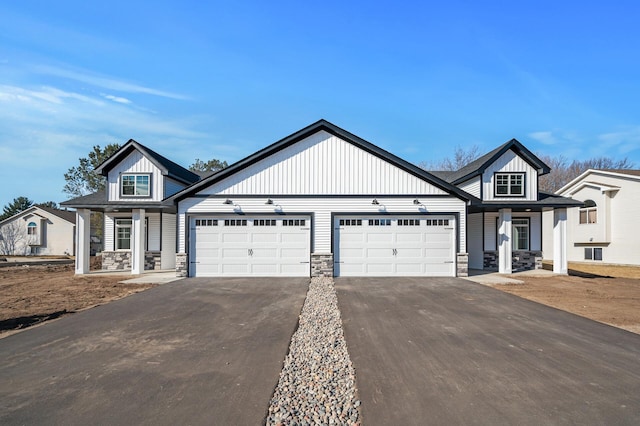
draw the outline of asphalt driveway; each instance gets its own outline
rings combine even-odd
[[[235,424],[258,425],[264,420],[308,287],[309,279],[189,279],[174,282],[10,336],[0,340],[0,425],[42,424],[63,425],[112,424],[187,425]]]
[[[463,279],[338,278],[336,288],[349,352],[356,371],[364,425],[606,425],[640,425],[640,336],[535,303]]]

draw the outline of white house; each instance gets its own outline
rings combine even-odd
[[[199,176],[133,140],[130,140],[95,170],[107,178],[106,190],[60,203],[77,210],[78,244],[78,255],[76,259],[76,273],[86,273],[89,269],[89,249],[90,211],[104,212],[104,230],[102,258],[103,270],[131,270],[135,275],[149,269],[175,269],[176,248],[176,208],[174,203],[163,201],[169,196],[199,180]]]
[[[537,178],[549,168],[514,139],[456,173],[430,173],[322,119],[297,132],[204,179],[184,175],[185,170],[140,145],[132,141],[97,169],[109,180],[106,193],[72,200],[62,204],[78,209],[79,228],[77,273],[87,272],[84,257],[87,231],[79,227],[92,208],[104,211],[113,237],[104,253],[117,259],[131,257],[131,271],[139,274],[144,268],[144,253],[159,249],[162,269],[175,266],[179,276],[466,276],[469,267],[496,268],[507,274],[514,269],[539,267],[542,247],[541,216],[543,210],[554,211],[559,256],[563,255],[566,209],[577,204],[574,200],[538,193]],[[559,258],[558,270],[566,273],[566,264]],[[178,182],[175,177],[179,170],[184,178]]]
[[[0,222],[0,254],[7,255],[75,255],[75,224],[76,216],[75,212],[37,206],[33,206],[21,212]]]
[[[579,262],[598,262],[614,264],[640,265],[640,231],[637,227],[638,217],[637,211],[640,206],[640,170],[599,170],[589,169],[557,191],[559,195],[572,198],[582,203],[581,208],[570,210],[567,221],[569,240],[567,255],[568,261]],[[549,251],[545,251],[545,257],[553,258],[552,246]]]

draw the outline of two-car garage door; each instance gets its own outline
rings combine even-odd
[[[370,216],[335,216],[333,232],[334,276],[455,276],[455,255],[456,221],[454,215],[403,216],[374,215]],[[194,217],[190,219],[190,269],[190,275],[207,277],[226,276],[310,276],[311,236],[311,220],[309,216],[262,216],[250,217],[236,215],[227,217],[222,216]]]
[[[379,216],[353,216],[335,217],[334,222],[334,275],[339,276],[455,276],[455,217],[447,215],[439,216],[403,216],[395,217]]]
[[[308,216],[294,217],[271,216],[249,217],[235,215],[231,217],[195,217],[190,220],[190,275],[204,277],[227,276],[297,276],[308,277],[310,273],[310,221]]]

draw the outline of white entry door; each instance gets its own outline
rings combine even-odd
[[[190,230],[190,276],[206,277],[229,276],[297,276],[306,277],[310,276],[310,220],[309,216],[293,217],[274,217],[270,216],[250,217],[235,216],[231,217],[211,217],[191,217]]]
[[[399,217],[381,216],[352,216],[336,217],[334,224],[334,275],[339,276],[455,276],[455,216],[441,216]]]

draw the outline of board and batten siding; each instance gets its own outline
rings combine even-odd
[[[504,201],[517,200],[515,201],[532,200],[537,200],[537,170],[510,149],[503,154],[492,164],[485,170],[482,176],[482,184],[483,200]],[[495,197],[494,174],[499,172],[521,172],[525,174],[525,197]]]
[[[229,197],[234,205],[224,204],[226,196],[222,197],[191,198],[180,201],[178,208],[178,252],[186,252],[186,226],[187,216],[204,215],[237,214],[241,212],[246,216],[257,214],[310,214],[312,218],[311,236],[312,240],[312,253],[332,253],[332,214],[354,214],[363,215],[390,214],[457,214],[458,251],[466,252],[466,243],[465,202],[454,197],[418,197],[424,205],[416,205],[412,202],[417,196],[387,198],[377,197],[379,205],[372,205],[372,197],[271,197],[274,205],[265,205],[268,196],[247,198],[237,197]]]
[[[478,198],[482,197],[481,196],[481,180],[480,175],[457,185],[461,189],[470,194]]]
[[[275,195],[294,195],[315,194],[320,195],[343,194],[348,195],[371,194],[379,195],[390,194],[448,195],[446,192],[377,156],[370,153],[325,131],[320,131],[268,157],[201,191],[198,195],[250,195],[254,194]]]
[[[176,214],[162,213],[162,242],[161,259],[162,269],[175,269],[176,239]]]
[[[530,246],[529,250],[534,251],[542,251],[542,212],[512,212],[512,219],[519,218],[529,218],[530,242]],[[492,212],[486,212],[484,219],[484,242],[485,240],[484,249],[486,251],[492,251],[497,250],[496,242],[497,234],[497,222],[499,214]]]
[[[156,201],[160,201],[164,198],[163,181],[163,176],[161,171],[148,159],[136,150],[123,159],[118,165],[108,172],[107,183],[109,201],[129,201],[133,200]],[[131,173],[150,174],[151,197],[122,197],[120,194],[120,175],[124,173]]]
[[[468,267],[471,269],[483,269],[483,263],[484,255],[482,234],[483,232],[483,213],[477,213],[467,215],[467,232],[468,260],[469,262]]]

